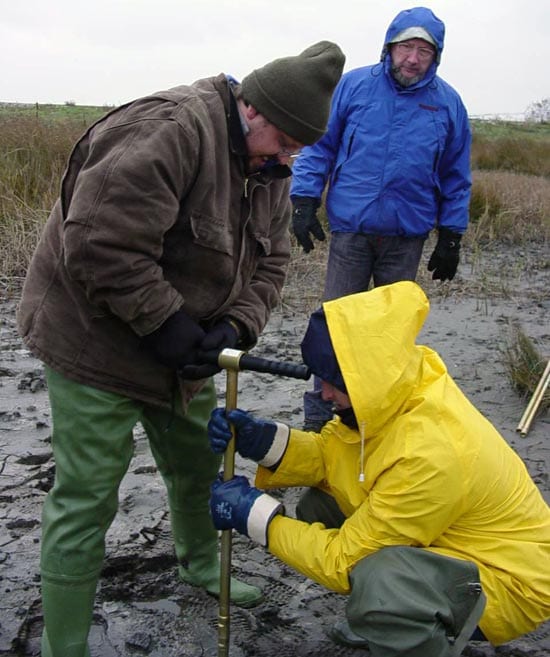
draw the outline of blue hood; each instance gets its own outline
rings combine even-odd
[[[320,379],[328,382],[333,385],[342,392],[346,393],[346,387],[344,381],[331,340],[324,310],[321,308],[315,311],[311,316],[309,322],[304,338],[301,344],[302,355],[304,363],[308,366],[312,373]]]
[[[437,45],[437,56],[434,62],[435,69],[439,65],[444,44],[445,28],[444,24],[430,9],[423,7],[417,7],[410,9],[401,11],[393,20],[387,30],[381,57],[382,62],[388,53],[388,46],[397,35],[404,30],[411,27],[422,27],[430,34]]]

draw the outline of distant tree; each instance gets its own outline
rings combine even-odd
[[[539,101],[532,103],[527,109],[525,113],[525,117],[527,121],[546,123],[550,122],[550,96]]]

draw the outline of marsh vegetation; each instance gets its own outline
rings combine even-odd
[[[108,107],[80,106],[67,102],[63,105],[0,105],[0,287],[4,290],[17,289],[21,282],[45,221],[58,195],[60,182],[68,156],[75,141],[93,122],[109,111]],[[474,260],[483,250],[503,244],[520,247],[536,243],[538,256],[530,267],[550,268],[550,123],[532,123],[490,122],[474,120],[472,124],[473,137],[472,154],[473,187],[470,208],[470,226],[462,242]],[[287,289],[299,290],[298,297],[311,306],[318,303],[326,258],[326,243],[319,245],[314,254],[305,257],[295,244],[288,272]],[[544,363],[542,357],[526,380],[535,379]],[[483,273],[477,279],[477,286],[495,285],[495,281],[488,283]],[[428,289],[431,283],[427,278],[418,281]],[[326,216],[322,207],[320,213],[326,225]],[[508,356],[518,351],[513,348],[507,351]],[[510,262],[511,269],[519,265]]]

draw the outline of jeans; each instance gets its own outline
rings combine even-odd
[[[374,287],[405,280],[415,281],[426,237],[384,236],[352,233],[334,232],[331,236],[323,300],[325,301],[368,290],[372,278]],[[313,391],[307,391],[304,395],[304,428],[317,430],[333,417],[332,403],[321,400],[320,380],[315,376]]]

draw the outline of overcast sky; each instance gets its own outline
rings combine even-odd
[[[417,4],[393,0],[161,0],[0,0],[0,101],[30,103],[119,104],[148,93],[223,72],[240,79],[250,71],[279,56],[294,55],[320,39],[336,41],[347,56],[345,70],[377,62],[388,24],[399,11]],[[438,73],[460,92],[470,115],[521,115],[531,103],[550,97],[550,0],[433,0],[427,4],[446,25],[445,49]]]

